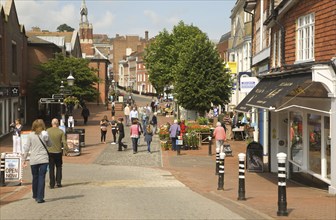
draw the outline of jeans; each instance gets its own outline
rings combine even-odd
[[[148,152],[152,151],[150,149],[151,141],[147,141],[147,148]]]
[[[62,163],[63,165],[62,157],[62,153],[50,153],[49,162],[49,171],[50,187],[54,187],[55,185],[55,166],[56,168],[56,183],[58,186],[61,185],[62,175]]]
[[[117,129],[112,129],[113,142],[116,143],[116,139]]]
[[[138,138],[133,138],[132,136],[132,141],[133,153],[137,153],[138,147]]]
[[[105,131],[101,130],[101,142],[105,142],[106,140],[106,135],[107,131]]]
[[[177,138],[176,137],[172,137],[171,139],[172,143],[172,149],[174,152],[177,148],[176,147],[176,142]]]
[[[37,200],[42,200],[44,199],[45,183],[45,178],[47,170],[48,164],[49,163],[45,163],[41,164],[31,165],[31,170],[33,178],[32,182],[32,186],[33,198],[35,198]]]

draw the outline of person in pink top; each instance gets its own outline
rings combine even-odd
[[[130,128],[130,136],[132,141],[133,153],[134,154],[138,153],[137,152],[138,144],[138,139],[140,135],[140,129],[138,123],[138,119],[137,121],[136,119],[132,121],[132,124]]]
[[[224,151],[223,150],[224,141],[226,141],[226,134],[224,128],[222,127],[220,122],[217,122],[216,127],[214,131],[213,136],[215,138],[216,142],[216,150],[219,149],[220,149],[220,152]]]

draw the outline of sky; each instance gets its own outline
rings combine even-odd
[[[149,31],[149,38],[153,37],[161,31],[165,29],[169,31],[181,21],[188,25],[194,25],[207,34],[210,39],[218,42],[221,36],[230,31],[231,20],[230,19],[231,11],[235,4],[236,0],[200,0],[196,1],[192,0],[145,0],[85,0],[88,11],[88,20],[93,26],[93,30],[94,34],[106,34],[110,37],[115,37],[116,34],[123,35],[137,35],[144,38],[145,31]],[[18,14],[19,23],[25,26],[26,31],[30,31],[32,27],[39,27],[43,30],[56,31],[58,26],[64,23],[78,30],[80,19],[80,10],[83,0],[14,0]],[[0,0],[3,5],[5,0]]]

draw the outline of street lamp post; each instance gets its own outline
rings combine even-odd
[[[69,111],[68,123],[68,127],[73,128],[74,126],[74,121],[72,115],[72,110],[74,106],[74,103],[69,103],[67,107],[68,113]],[[71,88],[74,84],[75,79],[72,74],[72,71],[70,71],[70,73],[68,77],[67,78],[67,84],[70,88],[69,92],[67,93],[71,96],[72,95],[72,91]],[[64,98],[65,91],[64,84],[63,86],[63,81],[61,81],[60,91]],[[62,108],[63,109],[61,105],[61,112],[63,122],[65,122],[65,118],[62,113],[63,112]],[[62,105],[63,103],[60,104]]]

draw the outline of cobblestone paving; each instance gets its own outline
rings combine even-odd
[[[153,140],[151,144],[151,153],[147,153],[147,146],[144,140],[143,134],[140,138],[140,146],[138,146],[138,154],[133,154],[132,146],[131,141],[129,135],[129,127],[125,127],[125,132],[126,136],[123,141],[129,147],[124,151],[118,151],[118,144],[111,144],[111,142],[107,142],[107,146],[108,145],[101,155],[95,160],[95,164],[106,165],[112,165],[129,166],[152,167],[162,167],[161,149],[160,147],[158,135],[153,136]]]

